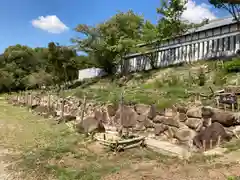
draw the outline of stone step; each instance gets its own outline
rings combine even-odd
[[[190,151],[183,147],[178,146],[169,142],[164,141],[160,141],[152,138],[146,138],[145,140],[145,144],[146,144],[148,148],[152,149],[152,150],[162,154],[164,155],[178,157],[182,159],[187,159],[191,157],[192,153]]]

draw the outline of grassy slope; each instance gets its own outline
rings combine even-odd
[[[210,86],[214,89],[212,90],[222,89],[224,85],[229,84],[234,84],[233,80],[237,80],[238,74],[231,74],[225,75],[222,70],[217,70],[218,66],[216,62],[202,62],[200,63],[196,63],[192,65],[188,65],[177,67],[173,67],[161,69],[143,73],[136,73],[131,76],[129,81],[121,87],[119,86],[120,82],[119,80],[112,81],[108,78],[88,80],[82,85],[75,89],[66,91],[64,95],[75,95],[79,97],[86,95],[91,99],[96,101],[105,102],[114,102],[119,101],[121,92],[124,91],[124,97],[127,102],[134,103],[141,103],[150,104],[155,103],[160,108],[169,106],[174,103],[184,101],[189,101],[194,97],[190,97],[186,92],[187,91],[196,92],[194,93],[200,92],[206,94],[211,94],[209,87]],[[205,73],[206,79],[204,86],[199,86],[199,79],[198,81],[199,73],[199,67],[203,65],[208,65],[209,71]],[[204,103],[210,104],[214,101],[204,101]],[[226,75],[227,79],[223,80]]]

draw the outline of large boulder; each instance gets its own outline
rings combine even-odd
[[[232,137],[228,134],[226,132],[224,128],[220,123],[216,122],[215,122],[210,125],[210,126],[206,128],[195,136],[193,140],[193,142],[198,148],[202,148],[203,146],[204,140],[205,142],[205,146],[206,150],[210,148],[211,145],[210,145],[212,142],[212,147],[216,146],[217,143],[220,136],[220,140],[223,141],[229,141],[231,138]]]
[[[170,139],[174,138],[176,131],[177,133],[178,128],[174,127],[172,127],[168,126],[167,130],[164,132]]]
[[[150,106],[143,104],[136,104],[134,107],[135,111],[140,115],[148,115],[150,108]]]
[[[131,128],[136,126],[138,118],[138,114],[130,107],[125,105],[122,105],[122,107],[119,107],[118,111],[116,113],[115,117],[115,121],[119,123],[125,128]]]
[[[203,117],[202,116],[202,112],[201,107],[195,107],[188,109],[187,113],[186,113],[188,117],[199,118]]]
[[[156,105],[152,104],[154,105],[151,105],[151,106],[148,113],[148,118],[150,119],[154,119],[155,118],[157,114],[157,110]]]
[[[154,126],[154,124],[150,119],[146,118],[143,123],[145,124],[143,125],[147,128],[153,128]]]
[[[117,106],[111,105],[113,104],[108,104],[106,107],[107,112],[110,117],[114,116],[115,115],[117,110]]]
[[[154,127],[154,132],[156,136],[158,136],[164,132],[164,131],[168,130],[168,126],[167,126],[163,124],[155,124]]]
[[[166,117],[164,118],[162,123],[166,125],[175,127],[179,128],[180,127],[180,123],[178,119],[174,117]]]
[[[105,129],[102,123],[93,117],[87,117],[82,120],[84,121],[82,121],[76,125],[76,128],[79,133],[87,133],[85,134],[96,132],[105,132]]]
[[[167,117],[163,116],[157,115],[153,120],[154,123],[162,123],[166,118]]]
[[[213,124],[213,122],[218,122],[227,127],[231,126],[236,125],[238,124],[235,118],[235,117],[234,113],[221,110],[217,109],[213,109],[213,114],[211,118]]]
[[[137,120],[139,122],[144,122],[147,118],[147,116],[145,115],[138,115]]]
[[[196,132],[188,128],[180,128],[182,129],[178,129],[175,134],[175,138],[179,140],[179,142],[184,144],[189,142],[190,141],[195,137],[196,133]]]
[[[194,130],[199,131],[203,125],[203,120],[198,118],[188,118],[185,122],[186,125],[190,128]]]

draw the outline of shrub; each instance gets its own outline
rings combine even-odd
[[[227,79],[226,76],[225,72],[223,71],[217,71],[214,75],[213,80],[213,84],[216,84],[214,85],[220,86],[226,84]]]
[[[238,58],[236,58],[231,61],[226,62],[224,66],[225,71],[229,73],[236,72],[240,72],[240,59]]]
[[[205,73],[203,68],[202,67],[199,71],[198,78],[199,82],[199,86],[204,86],[205,84],[206,78]]]

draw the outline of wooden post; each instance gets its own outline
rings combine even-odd
[[[213,148],[212,143],[213,142],[211,138],[210,141],[210,149],[212,149]]]
[[[226,109],[226,104],[224,104],[224,111],[226,111],[227,107]]]
[[[204,153],[206,149],[206,142],[207,141],[203,140],[203,149]]]
[[[32,107],[32,93],[30,93],[29,102],[29,109],[33,108]]]
[[[221,136],[218,136],[217,147],[219,147],[221,142]]]
[[[62,99],[61,106],[61,110],[60,117],[63,118],[64,116],[64,109],[65,101],[66,100]]]
[[[48,112],[50,112],[51,106],[51,97],[49,92],[48,95],[48,105],[47,109],[48,107]]]
[[[28,94],[29,93],[25,92],[25,95],[24,102],[27,107],[28,101]]]
[[[83,101],[81,113],[80,122],[82,122],[84,117],[85,110],[86,106],[86,97],[84,94],[84,100]]]

